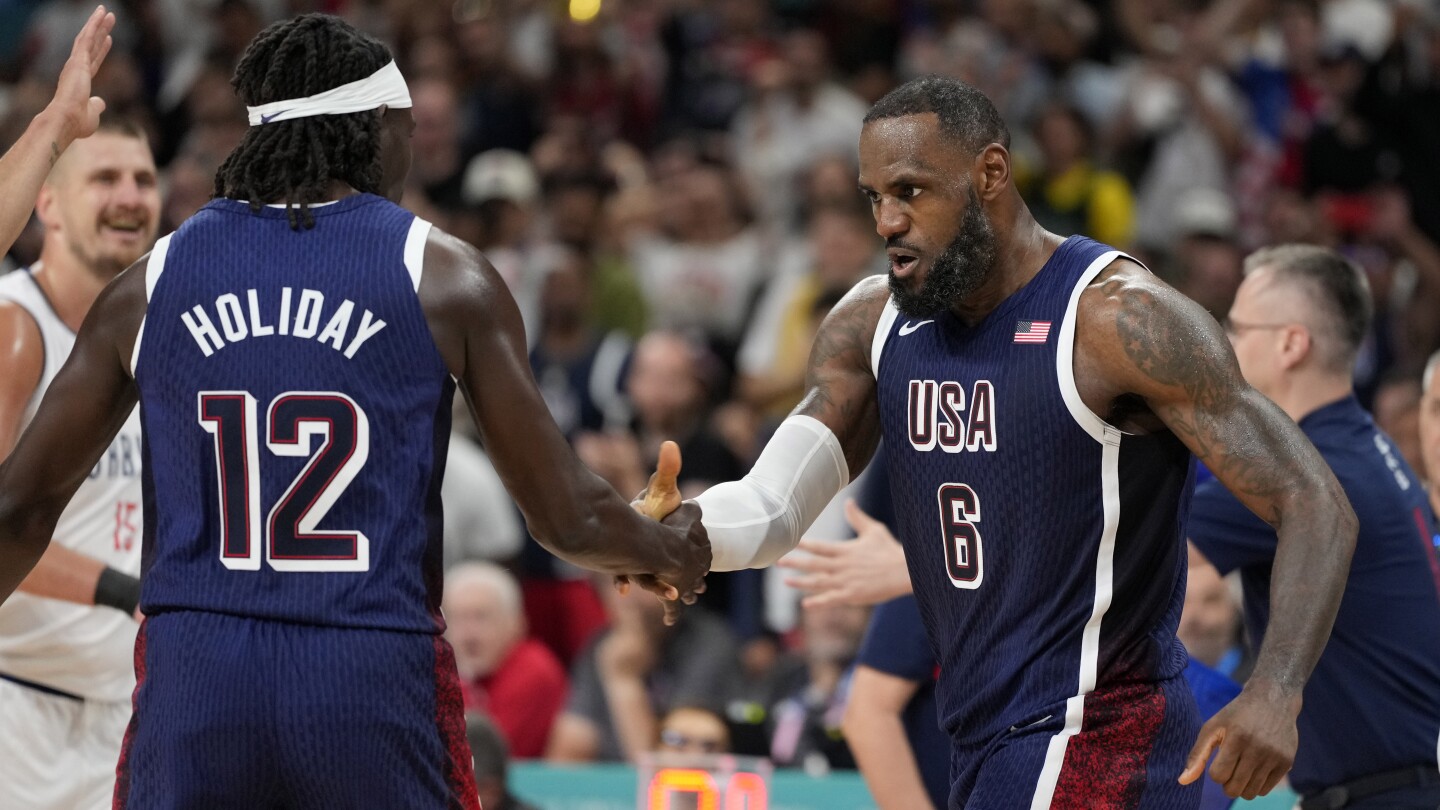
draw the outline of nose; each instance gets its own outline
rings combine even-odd
[[[887,240],[895,236],[908,232],[909,222],[908,216],[901,211],[898,201],[888,198],[882,198],[875,211],[876,230],[879,236]]]
[[[143,210],[147,208],[146,197],[152,187],[147,184],[142,184],[138,178],[132,175],[126,175],[115,184],[113,190],[113,204],[117,207],[129,210]]]

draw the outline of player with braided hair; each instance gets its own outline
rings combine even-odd
[[[454,657],[442,634],[440,493],[454,390],[463,391],[494,463],[540,542],[566,561],[631,580],[667,598],[668,618],[702,589],[711,553],[694,504],[684,504],[660,523],[642,515],[578,461],[549,415],[529,369],[523,326],[504,282],[480,253],[396,205],[410,162],[411,98],[387,49],[332,16],[306,15],[264,29],[241,60],[233,84],[247,103],[251,131],[217,176],[217,197],[102,291],[43,403],[0,472],[0,599],[8,596],[46,547],[56,518],[138,398],[144,432],[144,620],[135,646],[138,687],[117,777],[116,807],[274,807],[477,808]]]
[[[305,203],[327,199],[332,180],[340,180],[359,192],[379,194],[382,172],[379,160],[380,118],[366,111],[352,114],[314,116],[269,122],[266,126],[251,126],[238,148],[224,161],[217,173],[214,196],[248,201],[257,212],[263,200],[287,198],[293,203],[291,227],[313,227],[314,221]],[[266,30],[247,51],[236,70],[234,84],[237,94],[249,106],[306,96],[369,76],[391,60],[385,46],[353,29],[335,31],[322,16],[310,15],[279,23]]]

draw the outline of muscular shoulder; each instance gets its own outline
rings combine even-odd
[[[0,397],[25,401],[39,384],[45,360],[43,338],[34,316],[17,302],[0,299]]]
[[[1075,375],[1085,401],[1099,414],[1113,413],[1116,400],[1128,396],[1143,397],[1152,404],[1173,398],[1202,399],[1241,384],[1229,344],[1215,320],[1200,306],[1133,261],[1121,258],[1102,271],[1082,294],[1076,316]]]
[[[819,367],[842,355],[858,355],[865,367],[869,367],[869,351],[874,340],[879,320],[890,296],[887,277],[883,275],[874,275],[861,280],[836,304],[819,329],[812,351],[811,367]]]
[[[482,253],[472,245],[436,227],[431,229],[424,250],[421,296],[428,308],[431,304],[442,306],[452,305],[458,300],[494,295],[498,286],[503,289],[503,281]]]
[[[425,245],[419,297],[438,348],[452,373],[460,376],[465,369],[467,340],[482,331],[498,334],[524,333],[518,310],[503,279],[480,251],[462,240],[437,228],[432,228]]]

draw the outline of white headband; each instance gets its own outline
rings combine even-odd
[[[383,105],[393,108],[410,108],[412,104],[406,83],[393,59],[370,76],[308,97],[276,101],[257,106],[247,106],[249,125],[255,126],[311,116],[347,114],[376,109]]]

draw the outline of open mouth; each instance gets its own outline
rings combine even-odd
[[[886,251],[890,262],[890,273],[899,278],[905,278],[911,275],[919,264],[918,256],[911,252],[899,249],[891,249]]]
[[[138,220],[118,220],[102,222],[102,229],[109,232],[115,233],[124,237],[138,237],[142,235],[144,231],[144,224]]]

